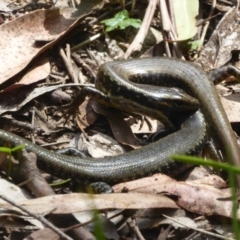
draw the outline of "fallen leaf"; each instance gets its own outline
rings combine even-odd
[[[50,41],[58,39],[61,36],[67,32],[70,28],[76,21],[76,19],[72,19],[65,17],[64,13],[65,13],[64,9],[52,9],[50,10],[38,10],[20,17],[0,26],[0,33],[1,37],[0,42],[0,84],[4,82],[8,79],[13,76],[26,67],[29,62],[37,55],[53,45],[53,42],[47,44],[42,42],[38,42],[36,41],[41,34],[42,38],[40,39],[46,39],[50,38]]]
[[[39,61],[35,62],[35,66],[28,70],[28,71],[22,78],[19,82],[21,84],[27,85],[38,82],[39,81],[47,78],[50,72],[50,64],[47,58],[45,57],[43,57],[39,59],[37,60]]]
[[[123,148],[121,147],[117,141],[106,135],[100,133],[92,136],[89,136],[89,141],[85,141],[84,143],[87,147],[89,154],[94,158],[98,158],[107,156],[111,156],[123,154],[125,152]]]
[[[46,93],[57,89],[63,87],[78,86],[82,86],[82,84],[68,84],[53,86],[48,87],[48,86],[34,88],[34,87],[21,88],[21,91],[19,91],[19,87],[23,86],[21,85],[23,84],[19,84],[17,85],[13,85],[0,94],[1,101],[0,104],[0,115],[6,112],[14,112],[18,110],[33,99],[41,95]]]
[[[65,214],[78,212],[99,209],[97,210],[116,209],[135,209],[144,208],[142,209],[151,208],[178,208],[174,201],[164,196],[154,195],[150,194],[132,193],[105,194],[95,195],[79,193],[73,193],[73,194],[49,196],[40,198],[23,201],[19,201],[18,204],[24,207],[33,213],[42,215],[47,214],[51,212],[54,214]],[[7,203],[1,203],[0,207],[6,209],[19,211],[19,209]]]
[[[229,120],[229,122],[240,122],[240,94],[230,94],[230,95],[222,97],[220,97],[221,101],[222,104],[225,110]]]
[[[80,105],[78,109],[78,113],[76,119],[78,125],[80,129],[85,129],[93,124],[99,117],[99,115],[92,109],[92,105],[95,100],[91,98],[86,98],[84,102]]]
[[[32,197],[28,192],[13,184],[8,181],[4,180],[5,179],[0,179],[0,195],[6,195],[13,201],[15,201],[15,199],[18,199],[18,201],[23,201]],[[24,220],[29,222],[35,226],[39,228],[41,228],[43,227],[42,223],[35,219],[29,217],[25,215],[26,216],[22,216],[22,217]],[[4,224],[5,222],[5,226],[9,226],[10,228],[10,224],[13,224],[12,228],[13,227],[18,227],[18,226],[16,222],[14,223],[11,221],[7,223],[3,217],[1,220],[1,224]],[[4,200],[0,199],[0,205],[7,203]],[[24,229],[24,226],[21,225],[21,228]]]
[[[209,71],[220,67],[227,63],[231,59],[233,50],[239,50],[239,44],[240,28],[239,23],[237,18],[238,14],[238,11],[236,7],[233,7],[227,12],[218,24],[214,31],[209,40],[200,53],[200,57],[195,62],[200,64],[205,71]]]
[[[114,191],[121,191],[123,188],[128,189],[129,192],[133,192],[157,194],[164,193],[169,195],[170,194],[178,197],[177,204],[187,210],[201,215],[205,215],[209,216],[214,215],[219,215],[231,218],[232,204],[229,191],[224,191],[213,187],[214,183],[210,184],[210,179],[208,176],[206,182],[202,179],[202,183],[198,183],[189,181],[185,182],[178,182],[175,180],[164,176],[158,175],[154,175],[151,177],[140,179],[142,183],[138,185],[138,180],[133,181],[122,184],[119,184],[113,187]],[[240,220],[240,210],[238,210],[237,215]],[[161,177],[163,179],[161,182]]]
[[[35,57],[52,46],[63,36],[69,31],[74,28],[80,19],[88,14],[92,9],[92,5],[97,3],[101,0],[98,0],[91,2],[85,0],[80,6],[86,10],[84,12],[77,10],[75,13],[73,9],[67,8],[63,8],[61,9],[57,8],[46,10],[39,10],[29,13],[0,26],[0,36],[1,34],[0,43],[0,84],[4,82],[15,75],[27,66],[30,61]]]
[[[117,193],[121,192],[125,189],[129,190],[130,191],[138,191],[138,189],[142,189],[147,188],[150,186],[152,186],[163,183],[168,182],[175,181],[173,182],[177,181],[168,176],[160,173],[156,174],[152,175],[154,176],[148,177],[147,177],[131,181],[117,184],[112,187],[115,193]],[[153,192],[152,190],[152,193],[156,193],[157,192]]]
[[[24,239],[30,239],[35,240],[40,239],[38,240],[42,239],[46,239],[59,240],[60,238],[58,234],[54,232],[50,229],[49,228],[45,228],[34,232],[29,235]]]
[[[92,106],[94,111],[99,114],[101,114],[105,117],[106,117],[110,124],[114,137],[121,143],[135,148],[140,146],[141,145],[141,141],[133,134],[130,127],[124,120],[124,116],[118,110],[112,109],[108,109],[98,103],[94,103]]]
[[[8,7],[9,3],[9,2],[4,0],[0,0],[0,13],[1,11],[4,12],[9,12],[12,10]]]
[[[167,219],[167,218],[161,221],[160,221],[158,225],[169,224],[170,224],[175,228],[187,228],[189,227],[194,228],[198,228],[198,226],[193,220],[188,217],[181,217],[175,216],[177,217],[172,217],[172,219],[176,220],[174,221],[173,221],[169,219]],[[182,223],[186,226],[184,226],[178,223]]]

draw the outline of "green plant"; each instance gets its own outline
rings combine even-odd
[[[130,26],[134,27],[135,28],[139,28],[141,24],[141,20],[139,19],[129,18],[129,14],[127,10],[123,10],[114,15],[114,17],[112,18],[101,21],[101,23],[105,24],[106,28],[106,32],[108,32],[112,31],[116,29],[124,29]]]
[[[18,151],[24,148],[26,146],[22,145],[20,145],[13,148],[5,147],[0,147],[0,152],[8,154],[10,158],[8,169],[8,171],[7,175],[9,176],[12,168],[12,155],[13,153]]]

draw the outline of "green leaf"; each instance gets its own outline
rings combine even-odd
[[[108,19],[101,21],[101,23],[105,24],[106,28],[106,32],[108,32],[112,31],[116,29],[121,29],[121,30],[126,28],[127,27],[131,26],[135,28],[139,28],[141,24],[141,20],[139,19],[137,19],[129,18],[129,14],[127,10],[122,10],[124,11],[118,12],[118,13],[114,15],[114,18]]]
[[[15,152],[16,152],[20,150],[26,146],[23,145],[19,145],[13,148],[5,147],[0,147],[0,152],[3,152],[8,154],[10,158],[10,159],[8,167],[8,171],[7,175],[9,179],[9,177],[12,169],[12,153]]]
[[[22,145],[18,145],[20,146],[17,146],[13,148],[4,147],[0,147],[0,152],[2,152],[10,154],[15,151],[17,151],[24,148],[26,146]]]
[[[129,18],[129,14],[127,10],[122,10],[124,11],[121,11],[114,15],[114,18],[120,20],[118,21],[122,21]]]
[[[0,147],[0,152],[11,154],[11,148],[4,147]]]
[[[192,38],[197,32],[196,20],[197,18],[199,6],[199,1],[197,0],[174,0],[173,2],[172,0],[173,6],[173,10],[174,14],[178,37],[177,40],[180,41]]]
[[[26,146],[22,145],[19,145],[11,149],[12,152],[20,150],[24,148]]]
[[[210,166],[219,169],[221,169],[228,172],[228,171],[232,171],[235,174],[239,174],[240,176],[240,168],[239,168],[235,166],[230,164],[222,163],[211,160],[205,160],[205,159],[193,156],[179,155],[174,155],[170,157],[175,160],[180,161],[191,164],[206,166]]]
[[[103,225],[100,218],[99,217],[98,211],[94,211],[93,222],[93,232],[95,237],[96,235],[96,239],[99,240],[104,240],[106,239],[104,235],[104,230]]]
[[[141,20],[139,19],[134,19],[128,18],[130,19],[127,19],[123,21],[120,23],[119,24],[120,29],[124,29],[129,26],[136,27],[134,28],[139,28],[141,24]]]

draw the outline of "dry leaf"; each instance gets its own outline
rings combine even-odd
[[[187,227],[194,228],[198,228],[198,225],[193,220],[188,217],[184,217],[172,216],[174,217],[170,217],[176,221],[173,221],[167,218],[159,222],[159,225],[167,224],[171,224],[174,228],[189,228]],[[180,223],[184,223],[185,226],[184,226],[180,224],[179,224]],[[180,222],[178,223],[177,222],[178,222]]]
[[[17,203],[21,206],[23,206],[30,211],[34,213],[43,215],[48,213],[54,210],[53,214],[65,214],[78,212],[97,209],[99,210],[114,209],[136,209],[143,208],[141,209],[156,208],[178,208],[174,201],[164,196],[154,195],[150,194],[132,193],[101,194],[99,195],[83,194],[73,193],[75,194],[59,195],[49,196],[36,199],[28,200]],[[2,203],[0,206],[2,208],[19,211],[20,210],[7,203],[6,204]]]
[[[9,2],[4,0],[0,0],[0,12],[9,12],[12,10],[8,7],[9,3]]]
[[[117,141],[108,136],[101,133],[90,136],[89,137],[89,141],[85,141],[84,143],[87,147],[89,154],[94,158],[99,158],[109,156],[119,155],[124,153],[125,152],[123,148],[121,147]]]
[[[233,50],[239,50],[240,29],[238,11],[236,7],[234,7],[227,12],[218,24],[209,40],[200,53],[200,55],[196,62],[200,64],[205,71],[209,71],[213,69],[221,67],[225,64],[231,59]]]
[[[211,179],[207,176],[206,180],[202,179],[202,183],[193,182],[189,181],[185,182],[178,182],[173,179],[159,175],[154,175],[151,177],[141,179],[141,184],[138,185],[137,180],[122,184],[119,184],[113,187],[114,191],[122,191],[123,186],[130,191],[156,194],[165,193],[173,195],[178,197],[177,204],[187,210],[201,215],[219,215],[231,218],[232,204],[232,200],[231,202],[229,191],[227,192],[213,187],[214,183],[214,178],[213,178],[213,183],[210,183]],[[237,211],[238,219],[240,219],[240,210]],[[225,200],[219,200],[221,199],[227,199]],[[161,177],[163,179],[161,182]],[[143,184],[143,186],[140,185]]]
[[[0,194],[3,195],[7,195],[8,197],[9,198],[14,201],[17,199],[19,200],[17,201],[23,201],[32,197],[28,192],[13,184],[8,181],[4,180],[5,179],[0,179]],[[41,228],[43,227],[42,223],[37,220],[32,218],[25,215],[26,216],[22,216],[22,219],[29,222],[35,226],[39,228]],[[8,224],[9,228],[11,224],[16,225],[11,227],[18,227],[17,223],[16,222],[14,223],[11,221],[7,223],[7,219],[3,219],[2,217],[1,222],[1,224],[5,224],[5,228]],[[4,200],[0,199],[0,206],[6,203]],[[24,226],[26,225],[21,226],[21,228],[24,229]]]
[[[92,109],[92,105],[95,100],[91,98],[88,98],[79,106],[78,110],[77,119],[76,117],[77,123],[80,129],[85,129],[93,124],[99,117],[99,115]]]
[[[29,62],[37,55],[53,45],[54,41],[45,45],[45,42],[37,42],[38,39],[51,41],[57,39],[64,34],[72,27],[76,20],[65,17],[66,12],[62,9],[52,9],[50,10],[38,10],[33,12],[29,14],[26,14],[21,17],[0,26],[0,36],[1,34],[0,43],[0,84],[4,82],[8,79],[13,76],[26,67]]]
[[[57,234],[50,229],[49,228],[45,228],[34,232],[27,236],[28,237],[23,239],[25,240],[29,239],[34,240],[49,239],[54,240],[59,240],[61,239],[58,234]]]
[[[185,182],[193,185],[205,184],[204,185],[212,187],[219,189],[227,188],[226,187],[226,183],[223,179],[216,175],[208,175],[203,178],[195,180],[189,181],[187,181]]]
[[[123,191],[123,189],[127,189],[130,191],[132,191],[133,190],[137,192],[139,188],[140,189],[148,188],[149,186],[153,186],[158,184],[162,184],[166,182],[176,181],[168,176],[160,173],[156,174],[152,175],[154,176],[148,177],[147,177],[131,181],[117,184],[113,186],[113,188],[114,192],[118,193]],[[156,193],[155,191],[154,193]]]
[[[220,97],[221,101],[222,104],[225,110],[227,115],[230,122],[240,122],[240,94],[231,94],[228,96]]]
[[[0,95],[1,100],[0,105],[0,115],[6,112],[13,112],[18,110],[33,99],[41,95],[46,93],[57,89],[62,87],[75,86],[81,86],[81,84],[67,84],[54,86],[46,87],[29,88],[31,87],[23,88],[22,87],[20,92],[18,88],[16,89],[12,89],[14,88],[22,86],[20,84],[18,85],[14,85],[9,88],[2,93]]]
[[[37,59],[39,60],[34,63],[35,66],[28,70],[28,71],[22,78],[19,82],[21,84],[28,85],[34,83],[35,83],[48,77],[48,76],[50,72],[50,64],[47,58],[45,57],[41,57],[43,58]]]
[[[118,110],[105,108],[104,106],[98,103],[94,103],[92,106],[94,111],[99,114],[101,114],[105,117],[106,117],[110,124],[114,137],[121,143],[125,145],[131,146],[135,148],[141,145],[141,141],[133,134],[130,127],[124,120],[124,116]]]
[[[54,45],[57,40],[58,40],[74,27],[82,17],[87,15],[92,9],[92,5],[98,3],[99,0],[93,2],[85,1],[80,6],[86,10],[73,13],[73,9],[68,8],[45,10],[38,10],[22,16],[5,24],[0,26],[0,36],[1,34],[0,43],[0,84],[15,75],[27,66],[28,63],[35,57],[50,47]],[[73,18],[73,15],[78,18]]]

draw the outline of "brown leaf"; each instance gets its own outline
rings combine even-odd
[[[215,188],[208,186],[201,185],[195,186],[191,186],[183,183],[179,183],[176,185],[172,185],[168,186],[168,193],[174,194],[179,196],[178,201],[177,200],[178,205],[188,210],[201,215],[205,215],[209,216],[214,215],[219,215],[227,217],[231,217],[232,207],[232,200],[222,201],[217,199],[225,198],[229,198],[229,194]],[[237,216],[238,214],[238,219],[240,219],[240,213],[238,210]]]
[[[239,50],[240,26],[238,20],[238,10],[235,6],[234,8],[232,8],[226,13],[217,26],[209,40],[201,52],[199,57],[195,63],[200,63],[202,67],[206,72],[224,65],[231,59],[233,50]]]
[[[226,183],[223,179],[216,175],[209,175],[205,177],[200,179],[189,181],[187,181],[187,183],[191,184],[200,185],[198,184],[203,184],[207,186],[213,187],[219,189],[227,188],[226,187]]]
[[[34,66],[30,69],[28,71],[22,78],[19,82],[21,84],[27,85],[30,84],[35,83],[48,77],[48,76],[50,72],[50,64],[47,58],[45,57],[43,57],[39,59],[37,60],[39,61],[35,62]]]
[[[26,67],[29,62],[35,57],[53,45],[61,37],[74,27],[80,18],[86,15],[91,9],[86,1],[84,1],[86,4],[85,9],[86,11],[81,15],[75,16],[79,18],[77,19],[72,18],[72,9],[66,8],[62,9],[38,10],[20,17],[3,25],[0,26],[0,36],[1,34],[0,43],[0,84],[4,82],[8,79],[13,76]]]
[[[52,9],[50,10],[38,10],[9,22],[1,26],[0,27],[0,33],[1,37],[0,42],[0,84],[20,71],[37,55],[45,50],[53,44],[53,42],[46,44],[42,42],[36,42],[39,38],[52,41],[55,40],[65,33],[76,20],[74,19],[69,19],[64,16],[64,10],[56,9]]]
[[[220,97],[222,104],[225,110],[227,115],[230,122],[240,122],[240,95],[238,94],[230,94],[232,95],[221,97]]]
[[[164,196],[160,196],[149,194],[133,193],[105,194],[95,195],[87,194],[83,194],[73,193],[75,194],[49,196],[36,199],[28,200],[17,203],[22,206],[34,213],[43,215],[55,210],[53,213],[56,214],[66,214],[97,209],[101,210],[112,209],[137,209],[141,208],[145,209],[152,208],[178,208],[174,201]],[[0,203],[0,208],[19,210],[9,204]]]
[[[58,235],[54,232],[48,228],[43,228],[45,229],[41,229],[32,233],[26,238],[24,238],[25,240],[30,239],[34,240],[45,239],[59,240],[60,239],[59,235]]]
[[[84,141],[84,146],[85,144],[87,148],[90,155],[95,158],[99,158],[107,156],[111,156],[123,154],[125,151],[119,144],[117,141],[108,136],[101,133],[97,133],[99,134],[94,134],[93,136],[89,136],[88,141]]]
[[[229,192],[224,191],[213,187],[215,178],[210,179],[208,175],[205,181],[203,178],[200,183],[195,181],[182,182],[178,182],[170,178],[156,174],[151,177],[141,179],[142,183],[146,182],[141,188],[141,184],[137,185],[138,180],[132,181],[133,182],[124,183],[124,187],[130,191],[146,193],[152,193],[156,194],[163,193],[171,194],[178,197],[177,204],[182,207],[192,212],[202,215],[219,215],[227,217],[231,217],[232,205]],[[119,184],[113,187],[114,191],[121,191],[123,186]],[[237,215],[240,220],[240,211],[238,211]],[[211,180],[213,181],[211,184]]]
[[[20,91],[19,88],[22,84],[17,84],[19,85],[13,85],[3,92],[0,95],[1,100],[0,105],[0,115],[6,112],[13,112],[18,110],[33,99],[41,95],[46,93],[57,89],[63,87],[74,86],[78,86],[82,84],[68,84],[52,86],[48,87],[48,86],[34,88],[32,87],[23,88],[23,86]]]
[[[77,119],[77,123],[80,129],[85,129],[93,124],[99,117],[99,115],[92,109],[92,105],[95,100],[91,98],[87,98],[79,107],[78,110]]]
[[[204,184],[212,186],[216,188],[221,189],[226,188],[226,182],[220,177],[214,174],[209,174],[209,171],[205,168],[201,166],[195,166],[190,172],[188,171],[180,178],[184,180],[185,181],[190,183],[190,184],[194,183],[199,184]]]
[[[177,181],[173,179],[166,175],[158,173],[159,174],[154,174],[153,176],[149,177],[147,177],[131,181],[117,184],[113,186],[113,188],[114,192],[119,193],[117,192],[122,192],[123,189],[127,189],[130,191],[134,191],[139,192],[137,191],[144,192],[145,187],[146,188],[149,189],[149,186],[152,186],[154,188],[155,185],[162,184],[166,182],[169,183],[167,182],[175,181],[173,182]],[[151,187],[150,192],[152,193],[156,193],[154,190],[153,192]]]
[[[115,138],[121,143],[127,145],[131,146],[135,148],[141,145],[141,141],[133,134],[129,125],[124,121],[123,116],[118,110],[112,109],[107,109],[103,106],[97,103],[96,103],[92,105],[93,108],[96,113],[101,114],[106,117],[109,122],[111,126],[111,128]]]

